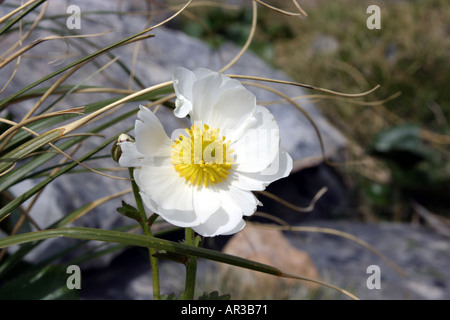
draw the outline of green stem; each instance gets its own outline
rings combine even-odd
[[[197,266],[197,257],[193,256],[188,256],[188,260],[186,266],[186,278],[185,285],[184,300],[193,300],[194,298],[196,278]],[[196,241],[195,235],[194,231],[190,228],[185,228],[185,236],[186,244],[193,246],[198,246],[198,241]]]
[[[151,231],[150,226],[152,222],[156,219],[157,215],[155,214],[150,217],[151,223],[147,223],[147,219],[144,206],[141,197],[139,193],[139,189],[133,178],[133,168],[129,168],[129,172],[132,182],[132,186],[133,192],[139,213],[141,218],[140,220],[140,224],[143,231],[146,236],[153,236]],[[153,292],[153,296],[155,300],[161,300],[160,291],[159,270],[159,266],[158,259],[153,256],[156,254],[156,250],[152,248],[148,248],[152,274]]]

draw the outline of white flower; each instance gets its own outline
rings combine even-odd
[[[241,230],[246,225],[242,217],[252,215],[261,204],[251,191],[263,191],[268,184],[289,174],[292,169],[292,159],[288,154],[279,148],[279,131],[276,121],[267,108],[257,105],[255,96],[238,81],[219,73],[204,69],[188,70],[180,67],[174,74],[174,88],[177,96],[175,114],[178,117],[190,116],[192,127],[171,139],[167,136],[161,123],[149,109],[141,106],[135,126],[135,142],[128,141],[121,143],[122,155],[119,161],[120,165],[126,167],[135,167],[134,177],[146,206],[172,224],[182,227],[190,227],[202,236],[211,236],[232,234]]]

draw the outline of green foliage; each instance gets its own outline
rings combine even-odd
[[[180,20],[181,29],[186,33],[194,37],[200,38],[209,44],[212,48],[217,49],[226,42],[229,41],[241,46],[246,42],[251,30],[252,18],[252,11],[250,7],[246,6],[232,9],[215,8],[210,10],[198,9],[192,9],[194,15]],[[277,38],[288,39],[293,37],[293,32],[287,24],[280,22],[267,21],[263,19],[258,19],[258,30],[265,36],[261,37],[257,35],[250,45],[249,49],[258,55],[267,62],[273,63],[275,56],[274,48],[271,41]]]
[[[219,295],[218,291],[214,291],[209,293],[205,292],[204,291],[203,295],[198,298],[198,300],[230,300],[230,296],[229,294]]]
[[[432,111],[437,103],[442,110],[442,117],[448,119],[450,115],[449,105],[450,97],[447,87],[450,82],[450,75],[442,70],[449,70],[448,53],[450,49],[450,39],[444,36],[450,20],[450,4],[446,1],[402,1],[379,4],[381,12],[381,30],[371,30],[366,27],[366,19],[370,16],[366,12],[368,4],[360,1],[347,0],[338,2],[318,1],[316,6],[306,9],[309,15],[307,19],[297,20],[289,19],[285,22],[299,30],[303,30],[301,34],[296,34],[296,41],[276,41],[278,59],[277,63],[296,79],[342,92],[356,92],[380,83],[381,87],[376,93],[379,98],[389,96],[396,92],[402,92],[401,98],[390,104],[395,110],[395,114],[410,121],[417,121],[425,125],[436,126],[436,118]],[[315,50],[315,46],[324,35],[337,42],[336,49],[329,51]]]
[[[161,295],[161,300],[184,300],[182,294],[179,294],[181,295],[177,297],[174,292],[169,294],[165,294]]]
[[[399,166],[408,168],[416,165],[420,162],[431,158],[432,152],[425,144],[421,136],[421,128],[417,125],[406,124],[386,129],[380,132],[375,136],[372,148],[372,152],[378,156],[389,160],[395,163]]]
[[[201,15],[196,15],[200,19],[186,19],[181,21],[181,26],[183,31],[192,36],[203,39],[214,48],[219,48],[226,40],[230,41],[231,40],[241,45],[244,44],[249,34],[251,22],[251,11],[242,8],[235,10],[224,10],[220,8],[213,8],[212,10],[202,11]]]
[[[36,270],[24,273],[10,281],[6,282],[3,286],[0,287],[0,300],[59,300],[57,299],[67,300],[78,299],[79,290],[75,289],[69,289],[66,282],[69,275],[66,272],[66,267],[58,265],[50,265],[38,270]]]
[[[159,259],[166,260],[168,260],[185,265],[189,262],[188,261],[189,257],[185,255],[173,253],[174,252],[168,252],[165,250],[158,250],[156,254],[152,255]]]
[[[209,293],[208,292],[204,292],[201,296],[199,296],[198,300],[230,300],[230,296],[229,294],[219,295],[218,291],[213,291]],[[178,296],[175,295],[177,294],[171,293],[170,294],[166,294],[161,296],[162,301],[163,300],[185,300],[184,294],[182,293]]]
[[[433,148],[424,141],[421,128],[418,125],[406,124],[405,125],[395,126],[382,131],[376,135],[371,149],[372,154],[381,159],[386,163],[390,170],[392,176],[390,184],[371,184],[370,189],[367,190],[367,194],[374,203],[391,206],[395,203],[407,203],[412,199],[416,199],[437,210],[441,213],[440,206],[447,207],[448,201],[447,193],[450,180],[450,175],[447,169],[447,163],[439,150]],[[398,194],[397,198],[392,196]]]
[[[117,211],[123,215],[130,218],[135,220],[139,222],[141,220],[140,215],[137,209],[134,207],[128,204],[124,201],[122,201],[122,207],[117,208]]]

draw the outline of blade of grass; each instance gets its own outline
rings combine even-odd
[[[38,136],[23,144],[0,158],[0,173],[7,169],[11,165],[33,152],[47,144],[48,142],[53,141],[62,136],[64,129],[54,129]]]
[[[104,197],[87,204],[63,217],[46,228],[47,229],[52,229],[66,226],[99,206],[111,200],[121,196],[127,193],[131,192],[131,190],[125,190],[125,191],[117,193],[116,194]],[[4,277],[6,273],[18,263],[32,250],[42,242],[38,241],[33,243],[29,243],[20,247],[20,249],[13,253],[0,264],[0,278]]]
[[[19,11],[25,8],[30,5],[32,5],[27,9],[25,10],[18,16],[11,21],[0,30],[0,35],[1,35],[11,28],[11,27],[31,12],[36,8],[45,2],[47,0],[43,0],[35,1],[37,0],[32,0],[27,3],[1,18],[0,23],[1,23],[5,22],[8,18],[15,14]],[[34,4],[32,3],[35,2]]]
[[[260,81],[270,82],[283,84],[297,86],[302,87],[308,89],[314,90],[331,94],[344,97],[353,97],[353,98],[365,96],[373,92],[378,89],[381,85],[377,85],[371,89],[365,92],[360,93],[352,94],[343,93],[323,88],[317,87],[311,85],[299,83],[294,81],[288,81],[268,78],[251,76],[243,75],[228,74],[229,77],[239,79],[246,79]],[[290,98],[286,100],[291,100]]]
[[[12,185],[20,181],[30,172],[44,164],[57,155],[54,153],[45,153],[24,164],[19,168],[0,177],[0,192],[6,189]],[[131,116],[139,110],[136,107],[136,109],[119,116],[89,131],[89,133],[98,133],[107,128]],[[57,123],[70,118],[74,116],[70,115],[65,115],[63,116],[57,116],[53,118],[45,119],[41,120],[41,122],[36,122],[36,127],[32,128],[36,130],[52,126]],[[129,101],[137,101],[157,99],[161,94],[166,94],[166,92],[172,92],[174,88],[166,88],[137,97]],[[108,104],[121,99],[121,97],[118,97],[86,105],[85,111],[88,112],[97,110]],[[70,140],[63,143],[58,147],[62,150],[65,150],[88,138],[90,136],[80,136],[69,139]],[[25,138],[25,136],[19,133],[15,136],[18,137]],[[55,119],[55,118],[60,117],[62,118]]]
[[[49,176],[45,179],[41,181],[33,187],[28,190],[0,209],[0,219],[5,215],[16,208],[35,194],[41,189],[56,178],[72,169],[78,165],[75,161],[63,168],[53,175]],[[82,162],[98,152],[107,146],[114,141],[118,137],[112,137],[104,142],[96,148],[92,150],[77,160]]]
[[[18,244],[59,237],[66,237],[85,240],[90,240],[111,242],[143,247],[149,247],[179,254],[193,256],[240,267],[284,278],[289,278],[317,283],[336,290],[344,294],[353,299],[358,299],[356,296],[345,290],[328,283],[323,282],[318,280],[283,272],[277,268],[254,261],[212,250],[183,244],[153,237],[137,234],[116,231],[91,228],[77,227],[67,227],[61,228],[22,234],[0,239],[0,247],[4,247]]]
[[[66,114],[71,114],[80,115],[84,113],[84,109],[83,107],[79,107],[77,108],[64,110],[45,114],[38,115],[32,118],[23,119],[21,122],[17,123],[4,132],[0,135],[0,141],[1,141],[10,134],[29,124],[37,121],[41,119],[53,117]]]
[[[172,80],[164,82],[139,91],[132,94],[124,97],[114,102],[109,104],[98,110],[80,119],[59,128],[63,130],[65,134],[77,129],[83,126],[97,117],[103,113],[112,109],[126,102],[132,101],[133,99],[138,97],[144,94],[152,92],[156,90],[166,88],[172,84]]]
[[[299,10],[300,12],[298,13],[286,11],[268,4],[260,0],[256,0],[254,1],[276,12],[289,16],[301,16],[305,17],[305,13],[306,14],[298,5],[298,3],[296,6]]]
[[[302,212],[310,212],[314,209],[315,205],[320,198],[328,189],[327,187],[322,187],[316,194],[313,198],[311,202],[307,207],[303,207],[297,206],[279,197],[274,194],[267,191],[258,191],[257,193],[261,194],[276,201],[285,206],[295,211]]]
[[[93,37],[102,35],[106,33],[107,32],[103,32],[101,33],[85,35],[78,35],[60,36],[52,35],[45,37],[36,39],[36,40],[12,54],[0,62],[0,69],[2,68],[18,57],[22,56],[22,55],[36,46],[44,42],[52,40],[66,40],[70,38],[89,37]],[[85,62],[90,60],[88,59],[93,59],[94,57],[87,59],[80,62],[80,63]]]
[[[75,117],[75,115],[63,115],[59,116],[55,116],[55,117],[38,121],[29,126],[30,129],[37,131],[48,128]],[[152,101],[158,101],[161,97],[173,92],[173,87],[167,86],[139,96],[135,97],[127,102]],[[96,111],[108,105],[126,97],[121,95],[122,96],[107,99],[101,101],[95,102],[85,105],[85,113],[88,114]],[[7,147],[19,142],[26,138],[29,134],[23,131],[16,134],[17,140],[13,139]],[[93,133],[99,132],[98,130],[96,131],[90,131]],[[133,90],[130,94],[136,93]],[[126,93],[130,93],[127,90]]]
[[[0,110],[4,109],[4,105],[18,96],[42,83],[51,78],[71,68],[84,61],[100,55],[124,44],[129,43],[134,39],[166,23],[174,18],[187,8],[192,1],[193,0],[189,0],[181,9],[165,20],[149,28],[143,30],[135,34],[97,51],[74,62],[69,64],[62,68],[44,77],[20,90],[3,101],[0,105]]]
[[[93,53],[63,67],[56,71],[38,80],[22,89],[17,91],[16,93],[5,99],[0,104],[0,109],[4,109],[4,106],[9,102],[24,93],[42,83],[67,70],[72,68],[85,61],[96,57],[129,41],[132,40],[145,33],[148,32],[148,28],[134,35],[117,42]]]
[[[0,59],[4,59],[10,52],[14,51],[17,47],[18,46],[22,46],[22,43],[26,40],[39,24],[42,20],[49,4],[49,2],[46,2],[42,8],[38,16],[34,21],[27,31],[23,36],[21,31],[20,34],[20,39],[13,45],[0,55]],[[25,25],[28,24],[24,21],[21,21],[21,25]]]

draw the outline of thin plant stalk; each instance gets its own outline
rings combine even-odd
[[[147,219],[144,206],[143,205],[142,199],[139,193],[139,189],[133,177],[133,168],[129,168],[129,172],[131,180],[133,193],[134,195],[138,211],[140,215],[140,224],[143,231],[146,236],[153,236],[149,225]],[[156,249],[148,247],[150,262],[152,275],[153,295],[154,300],[160,300],[161,298],[160,292],[159,269],[159,264],[158,259],[154,256],[156,253]]]
[[[186,265],[186,278],[185,285],[184,300],[193,300],[194,298],[196,278],[197,266],[197,257],[193,256],[189,256]],[[195,242],[195,235],[194,231],[190,228],[185,228],[185,240],[187,245],[197,246]]]

